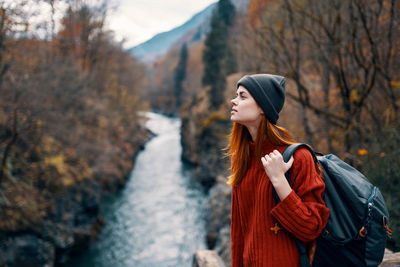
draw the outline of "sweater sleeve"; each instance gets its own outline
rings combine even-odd
[[[244,242],[242,234],[242,230],[240,224],[240,219],[238,202],[237,195],[237,189],[234,185],[232,188],[231,201],[231,267],[243,267],[243,250]]]
[[[307,149],[303,148],[295,152],[293,165],[291,169],[291,181],[293,189],[290,194],[273,208],[271,212],[272,216],[276,218],[285,229],[290,232],[296,237],[304,242],[309,242],[317,238],[327,223],[329,216],[329,210],[324,203],[323,196],[325,185],[322,179],[318,174],[315,168],[314,160],[310,152]]]

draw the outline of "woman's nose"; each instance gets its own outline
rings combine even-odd
[[[236,98],[232,99],[231,98],[231,103],[236,106],[237,105],[236,100]]]

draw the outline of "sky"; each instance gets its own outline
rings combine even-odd
[[[120,41],[125,38],[124,48],[129,48],[148,40],[155,35],[162,32],[168,31],[182,24],[191,18],[195,14],[217,0],[119,0],[119,7],[109,15],[108,23],[108,27],[115,32],[116,39]]]
[[[146,41],[150,39],[155,35],[162,32],[168,31],[184,23],[197,13],[204,9],[212,3],[217,2],[217,0],[107,0],[109,9],[106,22],[106,27],[115,32],[115,37],[118,42],[124,40],[123,47],[127,49]],[[37,3],[33,0],[0,0],[3,3],[8,7],[13,7],[18,6],[20,2],[28,2],[21,7],[26,14],[31,17],[30,22],[32,30],[39,38],[48,38],[49,29],[41,28],[42,23],[47,22],[48,25],[51,12],[51,8],[47,1],[41,1]],[[68,0],[64,1],[54,1],[56,13],[54,15],[56,33],[61,28],[61,20],[65,13]],[[87,3],[98,3],[103,0],[81,0]]]

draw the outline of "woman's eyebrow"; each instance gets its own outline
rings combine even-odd
[[[236,93],[236,96],[242,96],[246,94],[246,91],[244,91],[240,90],[239,92],[239,89]]]

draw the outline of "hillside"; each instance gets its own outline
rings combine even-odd
[[[129,49],[128,52],[140,61],[148,63],[153,62],[158,58],[166,54],[171,47],[175,43],[189,33],[194,33],[191,41],[196,41],[201,39],[208,32],[209,24],[209,19],[217,3],[213,3],[203,10],[194,15],[192,18],[180,26],[169,31],[158,34],[149,40],[139,45]]]
[[[210,18],[217,3],[213,3],[200,12],[196,13],[193,17],[183,24],[169,31],[158,34],[153,37],[149,40],[127,50],[127,52],[136,58],[136,59],[145,63],[153,63],[161,57],[166,55],[169,50],[174,47],[179,47],[185,42],[189,44],[196,42],[203,39],[209,31],[210,25]],[[249,2],[249,0],[233,0],[232,2],[235,6],[238,12],[242,13],[246,13]]]

